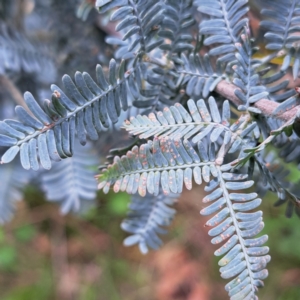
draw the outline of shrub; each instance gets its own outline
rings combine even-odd
[[[112,151],[107,164],[99,168],[98,187],[106,193],[112,188],[115,192],[124,191],[132,195],[128,216],[121,227],[131,234],[123,241],[126,246],[138,244],[142,253],[147,253],[149,248],[158,249],[162,242],[158,235],[165,233],[164,226],[169,225],[175,214],[173,204],[184,187],[190,191],[193,184],[204,185],[207,194],[202,201],[208,205],[199,212],[203,215],[212,215],[205,225],[211,228],[208,233],[213,244],[220,244],[214,254],[222,257],[219,261],[221,277],[231,280],[225,287],[231,299],[256,299],[257,288],[263,286],[263,281],[268,275],[266,266],[269,261],[267,235],[259,235],[264,227],[262,211],[257,210],[267,189],[277,193],[278,199],[275,205],[285,204],[287,216],[300,213],[297,189],[292,183],[285,180],[285,165],[276,168],[272,149],[287,162],[299,162],[299,136],[298,90],[293,80],[298,78],[300,60],[299,43],[300,7],[297,0],[262,1],[261,13],[264,18],[261,25],[266,43],[260,50],[251,35],[248,16],[249,8],[248,0],[98,0],[95,5],[99,11],[110,16],[110,20],[117,23],[115,28],[118,35],[106,40],[115,47],[115,58],[110,60],[108,73],[100,64],[96,68],[96,80],[86,72],[76,72],[73,80],[68,74],[62,77],[64,89],[51,85],[52,99],[39,102],[28,91],[23,96],[28,109],[18,105],[15,110],[18,120],[6,119],[0,123],[0,145],[7,148],[1,159],[2,164],[10,163],[19,154],[22,167],[27,170],[51,169],[53,161],[62,161],[54,164],[53,169],[41,177],[48,199],[62,202],[62,212],[78,211],[86,201],[94,198],[96,190],[91,167],[97,163],[90,147],[80,152],[75,140],[84,146],[88,140],[96,141],[102,133],[122,119],[126,111],[131,117],[123,123],[123,132],[137,137],[129,147]],[[15,196],[14,190],[24,183],[19,175],[12,174],[4,192],[9,193],[1,211],[2,220],[8,219]],[[84,1],[78,14],[86,18],[91,6],[88,1]],[[8,172],[2,165],[0,172]],[[274,64],[274,58],[281,63]]]

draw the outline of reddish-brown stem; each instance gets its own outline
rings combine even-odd
[[[264,116],[276,118],[286,122],[287,121],[295,117],[297,110],[298,107],[295,107],[281,114],[272,115],[272,113],[279,105],[279,103],[266,99],[262,99],[254,103],[254,107],[258,108],[262,113]],[[242,103],[239,99],[235,94],[234,92],[237,88],[236,86],[223,80],[216,86],[215,91],[226,98],[232,102],[237,106],[241,105]]]

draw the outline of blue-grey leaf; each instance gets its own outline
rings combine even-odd
[[[32,127],[38,130],[40,130],[43,128],[43,124],[29,115],[25,109],[21,106],[16,106],[15,111],[20,121],[26,125],[30,127]]]
[[[12,161],[16,156],[19,152],[20,148],[19,146],[13,146],[7,150],[2,156],[1,159],[1,163],[8,163]]]
[[[25,102],[27,105],[29,109],[37,119],[45,125],[49,125],[53,122],[52,121],[48,115],[44,112],[33,96],[30,92],[25,92],[24,97]]]

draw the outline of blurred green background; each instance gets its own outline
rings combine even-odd
[[[16,217],[11,222],[0,229],[0,299],[5,300],[75,299],[82,300],[165,300],[228,299],[224,287],[225,280],[220,279],[217,263],[218,259],[211,254],[217,248],[211,245],[207,233],[208,229],[204,227],[205,219],[198,213],[201,208],[202,189],[197,187],[189,192],[185,191],[176,205],[178,213],[168,235],[164,237],[165,244],[159,251],[155,251],[145,256],[141,255],[137,247],[126,248],[121,244],[126,235],[120,228],[120,224],[126,213],[129,197],[125,194],[98,195],[98,207],[90,211],[83,217],[69,215],[62,217],[55,205],[44,202],[42,195],[32,187],[27,187],[25,194],[25,201],[19,204]],[[264,198],[262,209],[264,213],[265,228],[263,232],[269,235],[268,245],[272,259],[268,266],[269,276],[265,282],[265,287],[258,292],[261,299],[295,300],[300,298],[300,242],[299,219],[295,216],[288,220],[284,215],[284,207],[274,208],[272,204],[276,199],[271,193]]]

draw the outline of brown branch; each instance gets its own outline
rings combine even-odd
[[[297,110],[298,106],[291,109],[281,114],[276,114],[276,116],[272,115],[272,113],[279,105],[279,103],[266,99],[262,99],[254,103],[254,107],[259,109],[262,112],[263,116],[276,118],[286,122],[287,121],[295,117]],[[238,89],[236,86],[223,80],[216,86],[215,91],[226,98],[232,102],[237,106],[242,105],[242,103],[239,99],[234,93],[235,90]]]
[[[26,106],[25,102],[19,90],[15,85],[9,78],[4,75],[0,75],[0,84],[1,92],[0,92],[2,97],[7,98],[7,97],[12,98],[15,102],[15,103],[19,105]]]
[[[26,111],[32,116],[35,117],[26,104],[26,103],[21,93],[14,83],[8,77],[4,75],[0,75],[0,99],[7,99],[5,98],[11,99],[18,105],[23,106]]]

